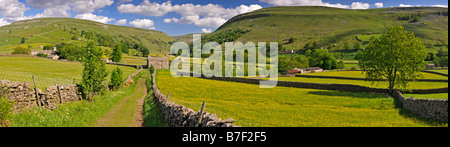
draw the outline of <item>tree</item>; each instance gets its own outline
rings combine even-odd
[[[118,68],[116,68],[112,71],[111,76],[110,83],[108,84],[110,89],[113,90],[115,90],[119,88],[123,82],[123,73],[120,68],[116,67]]]
[[[338,69],[337,68],[337,62],[335,56],[326,49],[319,49],[314,52],[313,52],[309,58],[309,63],[310,67],[320,67],[326,70]]]
[[[148,56],[150,54],[150,50],[149,52],[148,48],[144,47],[142,50],[143,57],[144,56]]]
[[[428,55],[425,61],[433,61],[435,58],[435,54],[430,52],[429,54],[428,52]]]
[[[105,86],[102,84],[105,79],[107,75],[105,62],[102,59],[103,52],[92,42],[90,42],[85,48],[85,52],[86,52],[83,59],[83,65],[82,80],[81,85],[80,87],[84,98],[88,99],[92,99],[94,95],[99,94],[100,94],[105,91]]]
[[[29,54],[27,55],[31,54],[31,49],[29,48],[18,46],[19,47],[15,47],[12,53],[13,54]]]
[[[419,78],[423,77],[421,73],[426,64],[425,60],[427,56],[424,45],[419,37],[415,37],[414,33],[409,33],[405,31],[403,26],[395,26],[390,28],[387,32],[380,37],[370,41],[364,52],[362,52],[361,58],[359,61],[359,65],[368,80],[373,82],[386,78],[389,82],[389,91],[392,93],[394,89],[398,87],[404,89],[408,88],[407,87],[408,80],[416,80]]]
[[[120,62],[122,59],[122,53],[123,55],[122,50],[122,45],[118,44],[114,47],[111,57],[111,60],[114,62]]]
[[[23,44],[27,41],[26,40],[24,36],[23,38],[22,36],[21,41],[20,43]]]
[[[43,50],[51,50],[55,47],[52,45],[45,45],[43,48]]]

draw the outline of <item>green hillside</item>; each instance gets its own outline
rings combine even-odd
[[[85,45],[89,39],[85,34],[87,32],[91,32],[99,38],[106,40],[112,40],[107,43],[112,44],[122,41],[132,44],[137,44],[145,46],[153,53],[168,53],[170,45],[169,42],[173,41],[172,38],[163,32],[152,30],[143,29],[105,24],[93,21],[69,18],[41,18],[37,19],[27,20],[15,22],[10,25],[0,27],[0,53],[10,49],[20,44],[23,37],[27,40],[21,45],[31,45],[33,49],[44,43],[56,44],[65,43],[70,43],[81,46]]]
[[[271,7],[236,16],[227,22],[214,32],[207,36],[204,41],[225,41],[239,41],[246,42],[251,41],[255,42],[260,41],[269,42],[278,41],[284,44],[285,49],[301,50],[307,44],[317,43],[318,47],[328,48],[331,44],[332,50],[341,50],[346,42],[352,49],[357,36],[363,46],[367,44],[372,36],[376,37],[385,32],[390,26],[399,25],[403,25],[408,32],[413,32],[423,40],[430,52],[436,52],[440,49],[448,50],[448,8],[415,7],[413,8],[391,8],[358,10],[354,10],[324,7]],[[415,21],[415,16],[418,16]]]

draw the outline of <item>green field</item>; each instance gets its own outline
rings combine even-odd
[[[388,83],[387,81],[377,82],[374,84],[371,83],[373,82],[369,82],[360,80],[348,80],[334,79],[314,78],[293,77],[279,77],[278,81],[288,81],[299,82],[314,83],[318,83],[339,84],[348,84],[357,85],[375,88],[382,88],[387,89],[388,87]],[[430,89],[443,88],[448,87],[448,83],[442,82],[410,82],[407,88],[410,89]]]
[[[146,57],[132,56],[124,54],[122,58],[121,63],[129,65],[147,65],[147,59]]]
[[[363,78],[367,77],[361,72],[363,71],[329,71],[331,72],[327,72],[313,73],[304,74],[302,75],[315,76],[328,76],[341,77],[358,78]],[[422,75],[425,77],[422,79],[436,79],[447,80],[448,78],[448,77],[435,74],[422,72]]]
[[[417,127],[440,126],[448,126],[448,123],[443,123],[421,118],[408,112],[395,108],[394,99],[388,99],[383,95],[363,93],[356,93],[332,91],[279,87],[271,89],[262,89],[257,85],[193,78],[189,77],[175,78],[171,76],[169,70],[158,70],[156,80],[158,87],[162,93],[166,93],[170,92],[170,100],[176,103],[184,105],[195,110],[199,110],[203,101],[206,101],[206,111],[217,114],[221,119],[232,118],[236,120],[236,125],[240,125],[246,127]]]
[[[44,91],[48,87],[57,83],[57,77],[61,85],[72,84],[75,78],[75,83],[79,83],[81,79],[81,75],[83,67],[81,63],[77,62],[69,62],[57,61],[43,58],[31,57],[8,57],[0,56],[0,80],[7,80],[12,81],[29,82],[33,87],[32,75],[35,75],[36,82],[38,88]],[[124,76],[122,77],[127,77],[133,73],[137,71],[137,69],[130,67],[125,67],[119,66],[120,69],[122,69]],[[106,65],[108,73],[117,66],[110,65]],[[109,74],[106,80],[109,80]]]
[[[448,70],[429,70],[432,71],[440,73],[447,74],[448,76]]]
[[[440,93],[438,94],[405,94],[403,95],[407,98],[415,97],[413,98],[426,99],[448,99],[448,93]]]

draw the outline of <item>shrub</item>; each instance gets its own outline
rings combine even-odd
[[[55,47],[52,45],[45,45],[43,48],[43,50],[51,50]]]
[[[150,71],[151,76],[152,74],[153,76],[153,74],[155,70],[154,66],[153,65],[152,63],[149,69]]]
[[[6,97],[6,93],[7,89],[3,87],[0,87],[0,127],[3,126],[9,126],[7,122],[7,119],[8,115],[12,112],[12,103],[7,100]]]
[[[48,55],[47,54],[39,53],[36,55],[39,57],[48,57]]]
[[[120,87],[123,82],[123,73],[120,69],[120,68],[117,67],[117,68],[112,71],[111,75],[111,79],[109,84],[109,88],[112,90],[117,90],[119,86]]]
[[[21,46],[14,48],[14,50],[12,54],[29,54],[27,55],[31,54],[31,49],[30,48],[20,47]]]

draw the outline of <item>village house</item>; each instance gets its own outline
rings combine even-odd
[[[299,73],[302,74],[316,72],[314,73],[320,72],[324,72],[324,70],[322,68],[318,67],[311,67],[313,68],[309,68],[303,69],[297,68],[290,70],[288,70],[282,73],[282,74],[287,75],[294,75]]]
[[[436,68],[435,64],[427,64],[426,70],[432,70],[436,69]]]
[[[57,56],[56,54],[57,48],[55,47],[54,46],[53,50],[32,50],[31,53],[32,56],[37,56],[39,54],[47,55],[46,59],[47,58],[54,60],[58,60],[59,58],[58,54]]]

